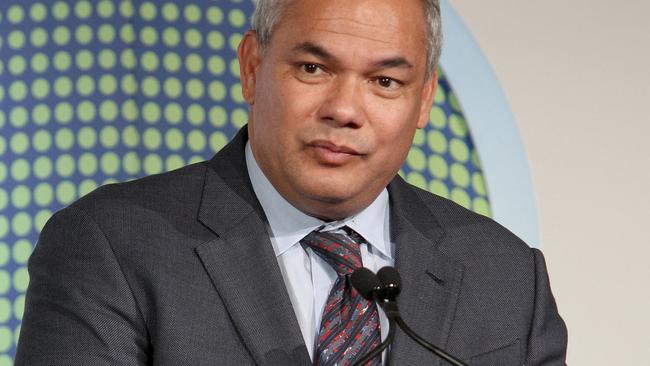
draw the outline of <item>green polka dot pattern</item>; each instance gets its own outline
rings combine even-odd
[[[247,109],[241,94],[236,48],[246,29],[253,6],[251,0],[193,1],[182,2],[131,0],[80,0],[26,1],[11,0],[0,2],[0,366],[11,365],[20,328],[29,276],[26,265],[40,231],[53,213],[101,185],[163,172],[209,158],[223,147],[247,121]],[[411,151],[400,173],[408,181],[485,215],[490,215],[490,207],[478,157],[459,104],[443,74],[428,125],[416,134]]]

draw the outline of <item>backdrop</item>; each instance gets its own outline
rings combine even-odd
[[[176,2],[127,0],[75,1],[5,1],[0,2],[0,366],[12,365],[24,306],[24,295],[29,282],[27,263],[42,227],[53,213],[101,185],[164,172],[192,162],[207,159],[224,146],[247,119],[247,110],[241,94],[236,49],[244,31],[248,29],[253,6],[250,0]],[[484,215],[491,212],[479,157],[459,103],[442,69],[439,87],[427,127],[417,132],[410,153],[400,173],[411,183],[445,197]]]

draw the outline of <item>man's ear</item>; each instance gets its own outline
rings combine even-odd
[[[261,50],[257,35],[254,31],[247,31],[244,36],[239,45],[237,52],[240,70],[240,78],[242,86],[242,93],[244,98],[249,105],[253,105],[254,101],[256,82],[256,74],[261,61]]]
[[[437,69],[430,78],[431,79],[426,81],[422,91],[420,113],[417,128],[421,129],[425,127],[428,122],[429,118],[430,111],[432,107],[433,99],[435,95],[438,83],[438,73]]]

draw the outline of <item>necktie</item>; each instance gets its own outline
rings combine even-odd
[[[302,245],[310,248],[333,268],[337,272],[338,276],[330,292],[322,315],[314,360],[314,365],[321,366],[335,365],[340,366],[346,366],[351,365],[380,343],[380,329],[379,318],[376,304],[366,300],[353,288],[349,281],[348,276],[356,269],[362,267],[359,243],[364,240],[355,232],[345,226],[346,234],[330,232],[320,232],[314,231],[301,240]],[[365,365],[381,365],[381,361],[378,357]]]

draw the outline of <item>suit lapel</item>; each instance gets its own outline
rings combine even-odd
[[[247,173],[244,156],[246,133],[242,130],[235,139],[210,161],[206,174],[203,194],[200,206],[198,219],[216,234],[214,239],[199,246],[196,250],[243,341],[258,365],[309,365],[310,359],[268,236],[263,211],[255,197]]]
[[[422,337],[440,347],[445,348],[451,326],[460,289],[463,272],[462,265],[447,257],[437,249],[439,243],[444,237],[444,231],[431,211],[416,194],[415,190],[404,182],[401,178],[397,177],[388,187],[391,198],[391,235],[396,247],[396,267],[400,272],[403,288],[398,300],[400,311],[407,324]],[[399,331],[391,349],[391,357],[393,364],[404,365],[430,365],[441,360],[412,341],[403,332]]]

